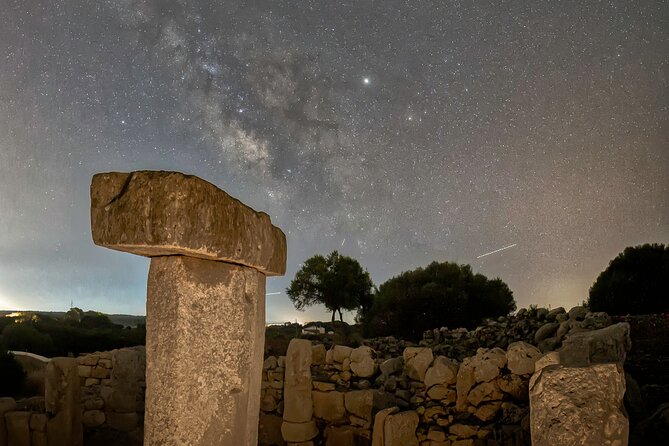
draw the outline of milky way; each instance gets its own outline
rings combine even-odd
[[[439,259],[471,264],[476,271],[507,281],[520,305],[573,305],[582,301],[597,275],[624,246],[669,240],[669,4],[665,1],[338,1],[294,1],[214,2],[173,0],[43,1],[1,0],[0,23],[0,308],[65,309],[72,298],[77,306],[112,312],[143,313],[147,260],[95,247],[90,240],[88,187],[92,173],[110,170],[167,169],[192,173],[210,181],[256,209],[266,211],[289,237],[288,275],[268,281],[268,292],[282,291],[306,257],[335,250],[359,259],[377,284],[401,272]],[[322,312],[296,313],[284,294],[268,296],[268,320],[322,318]],[[476,257],[516,243],[514,248]]]

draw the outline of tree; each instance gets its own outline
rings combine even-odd
[[[343,321],[342,310],[366,309],[371,304],[373,284],[369,275],[356,260],[350,257],[340,255],[337,251],[334,251],[326,257],[316,255],[306,260],[286,291],[297,310],[302,310],[307,307],[316,304],[323,304],[332,314],[332,322],[335,322],[335,313],[339,313],[340,321]]]
[[[26,373],[20,364],[15,360],[14,356],[0,340],[0,396],[17,396],[22,391],[26,376]]]
[[[423,331],[443,326],[474,328],[484,317],[496,317],[507,314],[516,308],[512,293],[506,284],[500,279],[490,280],[480,274],[473,274],[470,266],[447,262],[434,262],[425,267],[403,273],[383,283],[374,297],[372,306],[362,313],[361,319],[367,336],[377,336],[394,335],[410,339],[420,339]]]
[[[645,244],[641,246],[628,247],[610,262],[608,266],[598,277],[590,289],[588,304],[591,311],[604,311],[614,315],[637,314],[648,314],[669,312],[669,247],[661,244]]]

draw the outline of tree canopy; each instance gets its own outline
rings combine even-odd
[[[506,284],[500,279],[490,280],[480,274],[473,274],[470,266],[447,262],[434,262],[425,267],[403,273],[383,283],[374,297],[373,305],[362,313],[362,320],[367,336],[378,336],[395,335],[410,339],[420,339],[423,331],[443,326],[473,328],[485,317],[496,317],[507,314],[516,308],[512,293]]]
[[[350,257],[340,255],[336,250],[327,256],[316,255],[306,260],[286,291],[290,299],[298,310],[302,310],[307,307],[316,304],[323,304],[332,314],[332,321],[334,322],[337,311],[342,322],[342,310],[349,310],[366,309],[371,304],[373,284],[368,272],[364,270],[357,260]]]
[[[669,312],[669,247],[661,244],[645,244],[641,246],[628,247],[610,262],[608,266],[598,277],[590,289],[588,304],[591,311],[604,311],[610,314],[618,315],[633,314],[648,314]]]

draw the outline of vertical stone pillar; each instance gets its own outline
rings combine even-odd
[[[66,446],[81,446],[83,442],[83,433],[80,391],[80,383],[78,371],[78,359],[60,357],[51,359],[46,367],[45,380],[45,404],[47,415],[47,438],[48,444],[56,444]]]
[[[318,435],[318,430],[313,419],[312,386],[311,370],[312,356],[312,348],[310,340],[300,339],[292,339],[289,344],[286,355],[286,365],[284,381],[284,404],[283,421],[281,429],[284,440],[290,443],[301,443],[309,441]]]
[[[93,238],[96,244],[118,250],[151,257],[147,294],[147,344],[145,422],[145,446],[257,445],[257,439],[265,322],[265,276],[285,274],[286,246],[284,234],[273,225],[266,214],[256,212],[206,181],[179,173],[142,171],[131,173],[108,173],[95,175],[91,187],[91,214]]]

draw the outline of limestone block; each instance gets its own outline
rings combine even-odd
[[[91,377],[101,379],[107,378],[111,375],[109,369],[99,366],[95,366],[91,371]]]
[[[80,365],[90,366],[94,366],[98,364],[99,359],[99,355],[95,354],[91,354],[89,355],[83,356],[79,358],[78,357]]]
[[[456,408],[458,411],[462,411],[466,410],[467,404],[467,395],[475,383],[474,372],[474,365],[471,358],[464,358],[458,370],[456,385],[457,397],[456,404]]]
[[[275,369],[277,366],[277,362],[276,357],[272,356],[269,356],[264,360],[263,365],[263,370]]]
[[[96,378],[86,378],[84,382],[84,386],[89,387],[91,386],[100,384],[100,379]]]
[[[399,412],[399,407],[391,407],[379,411],[375,416],[374,421],[372,436],[372,446],[384,446],[384,425],[387,418],[391,415]]]
[[[402,371],[404,365],[404,361],[402,357],[396,357],[385,360],[381,363],[380,368],[382,374],[388,376],[398,372]]]
[[[430,348],[418,347],[406,347],[403,353],[403,357],[405,366],[405,370],[408,377],[417,381],[424,381],[426,372],[433,360],[432,350]]]
[[[314,381],[312,384],[314,389],[317,390],[325,392],[326,391],[331,391],[335,390],[335,383],[321,382]]]
[[[31,413],[26,411],[11,411],[4,414],[7,432],[8,445],[13,446],[30,446],[30,440],[31,440],[29,424]]]
[[[79,446],[83,444],[83,430],[81,416],[80,382],[78,372],[78,362],[76,358],[53,358],[47,365],[45,373],[45,406],[48,417],[47,428],[48,444],[57,444],[65,446]]]
[[[30,419],[29,423],[31,431],[46,432],[47,424],[47,418],[46,414],[40,413],[32,413]]]
[[[91,377],[91,374],[92,370],[90,366],[80,365],[78,367],[78,373],[80,377],[85,378]]]
[[[143,410],[143,390],[141,384],[145,379],[146,373],[146,353],[145,348],[141,347],[114,350],[112,354],[111,385],[112,390],[109,399],[109,409],[118,412],[137,412]]]
[[[14,411],[16,407],[16,403],[14,399],[10,397],[0,397],[0,446],[7,446],[7,434],[6,425],[5,421],[4,414],[11,411]]]
[[[343,363],[345,359],[350,359],[350,355],[353,350],[351,347],[340,345],[336,345],[332,348],[333,354],[333,361],[339,363]]]
[[[443,385],[435,385],[430,388],[427,392],[428,398],[435,400],[440,400],[444,404],[450,404],[455,403],[457,396],[456,390],[447,387]]]
[[[345,407],[348,412],[369,422],[372,422],[372,413],[374,406],[374,397],[375,391],[371,390],[361,390],[357,391],[345,392]]]
[[[312,346],[312,365],[321,365],[325,363],[326,354],[326,350],[324,344],[317,344]]]
[[[152,257],[149,271],[147,300],[145,446],[167,446],[187,443],[191,446],[230,444],[242,446],[256,445],[257,439],[264,341],[265,301],[265,276],[257,270],[243,266],[182,256]],[[112,378],[120,377],[119,366],[124,367],[128,376],[137,373],[142,367],[131,357],[119,357],[120,349],[113,359]],[[120,383],[116,382],[110,401],[117,397]],[[125,403],[134,403],[131,396]]]
[[[548,352],[540,358],[535,362],[535,372],[539,371],[543,368],[549,365],[553,365],[560,364],[560,352]]]
[[[109,359],[105,358],[100,358],[98,362],[98,366],[110,369],[112,368],[112,360],[110,357]]]
[[[328,426],[325,431],[325,435],[326,441],[325,446],[356,446],[355,431],[353,427],[349,426]]]
[[[631,349],[630,326],[627,322],[615,324],[598,330],[570,333],[564,340],[560,351],[560,364],[570,367],[582,366],[599,363],[616,363],[623,364],[626,357],[626,352]]]
[[[344,394],[337,391],[328,392],[312,391],[313,407],[313,414],[318,418],[329,421],[339,421],[345,419],[346,412],[344,402]]]
[[[501,408],[502,402],[500,401],[495,401],[480,405],[475,411],[474,416],[483,422],[488,422],[494,419]]]
[[[629,424],[624,412],[623,401],[625,390],[625,379],[622,367],[618,364],[596,364],[585,367],[568,367],[561,365],[552,365],[543,368],[532,377],[530,384],[530,414],[532,445],[537,446],[596,445],[626,446],[628,442]]]
[[[495,380],[490,382],[484,382],[479,384],[470,390],[467,399],[472,405],[477,406],[482,402],[487,401],[501,400],[503,396]]]
[[[319,432],[314,420],[302,423],[297,423],[289,422],[284,420],[281,426],[281,433],[284,440],[288,442],[301,442],[308,441],[316,437]]]
[[[85,427],[90,428],[96,427],[101,425],[105,422],[106,418],[104,413],[100,410],[87,410],[83,412],[82,418],[82,422]]]
[[[513,373],[517,375],[534,374],[534,363],[543,355],[536,347],[524,342],[520,341],[509,344],[506,354],[507,360],[507,368]]]
[[[373,376],[377,369],[377,365],[375,359],[375,353],[369,346],[362,346],[352,350],[350,358],[350,368],[352,373],[359,377],[366,378]]]
[[[285,376],[284,381],[284,411],[283,416],[284,420],[293,423],[304,423],[310,421],[313,413],[312,398],[312,386],[311,373],[312,353],[311,342],[304,339],[292,339],[289,344],[286,356]],[[304,440],[290,440],[293,441],[305,441],[311,438]]]
[[[476,354],[472,359],[472,361],[474,368],[474,378],[476,382],[487,382],[492,380],[498,376],[501,368],[506,364],[507,360],[505,352],[498,348],[489,349],[479,348]]]
[[[453,384],[457,381],[458,363],[454,360],[443,356],[439,356],[434,359],[433,365],[426,371],[424,383],[427,389],[428,389],[435,385],[440,385],[447,386]]]
[[[419,444],[416,434],[416,429],[418,425],[419,418],[415,411],[406,411],[387,416],[383,426],[384,432],[384,446],[418,446]]]
[[[139,171],[128,173],[111,172],[94,175],[91,186],[91,224],[94,243],[104,247],[150,257],[174,255],[182,255],[249,266],[268,275],[281,275],[285,274],[286,252],[286,239],[282,231],[272,225],[268,214],[255,211],[232,197],[212,184],[197,177],[175,172],[153,171]]]

